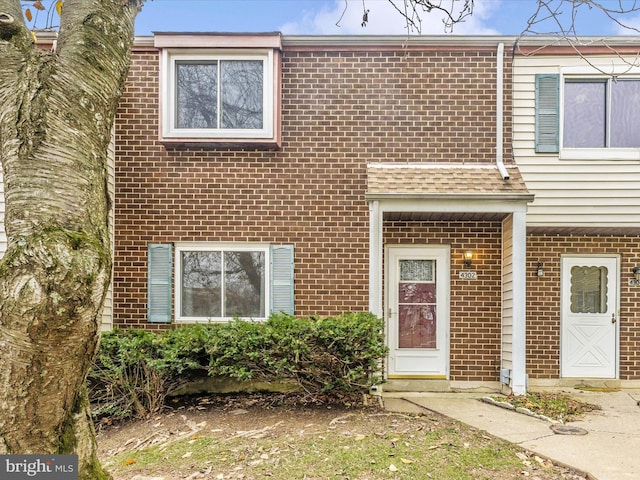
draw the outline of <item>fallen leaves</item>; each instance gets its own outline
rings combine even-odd
[[[250,430],[246,431],[239,431],[235,434],[228,438],[231,439],[242,438],[257,439],[261,439],[267,437],[268,433],[274,430],[285,422],[280,421],[275,424],[267,426],[261,429]]]
[[[196,407],[189,413],[176,409],[171,414],[150,419],[134,434],[122,427],[120,440],[111,443],[120,454],[104,463],[118,477],[117,472],[159,474],[166,478],[233,480],[247,480],[253,478],[288,480],[292,478],[349,478],[368,479],[393,478],[399,480],[441,478],[442,465],[451,466],[475,478],[509,479],[520,477],[544,480],[580,477],[565,477],[557,474],[556,467],[542,458],[497,444],[495,439],[483,433],[473,433],[436,415],[416,416],[365,411],[321,409],[317,410],[257,409],[242,403],[229,403],[228,407],[213,409],[206,415]],[[496,470],[491,464],[494,453],[476,461],[476,455],[489,448],[493,452],[504,448],[507,455],[517,456],[516,465],[509,471]],[[150,462],[147,451],[162,459]],[[471,458],[474,463],[465,467],[465,458]],[[128,466],[123,465],[124,460],[136,460]],[[120,427],[116,425],[109,428],[117,432]]]

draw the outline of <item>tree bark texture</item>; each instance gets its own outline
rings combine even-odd
[[[128,69],[133,36],[133,22],[143,0],[65,0],[56,48],[51,52],[37,47],[24,23],[19,0],[0,0],[0,153],[5,183],[7,252],[0,261],[0,453],[78,453],[81,478],[107,478],[97,461],[95,440],[84,382],[99,340],[100,313],[110,277],[111,255],[108,235],[107,150],[115,112]]]

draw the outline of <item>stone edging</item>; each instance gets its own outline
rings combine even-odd
[[[488,404],[492,405],[519,413],[548,422],[552,424],[561,424],[562,422],[555,420],[544,415],[536,414],[530,410],[524,407],[516,407],[509,403],[505,402],[497,401],[492,398],[487,396],[481,398],[481,402],[482,401]]]

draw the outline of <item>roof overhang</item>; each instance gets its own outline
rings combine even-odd
[[[154,32],[154,46],[158,48],[262,48],[282,49],[282,35],[278,32],[248,33],[200,32]]]
[[[526,211],[527,204],[533,202],[534,196],[528,190],[516,166],[509,166],[509,178],[505,180],[495,164],[477,163],[462,164],[458,163],[443,164],[429,163],[379,163],[367,165],[367,191],[364,197],[371,202],[378,201],[383,212],[426,212],[507,213],[517,211]]]
[[[510,194],[492,194],[488,193],[478,194],[458,194],[454,193],[450,194],[438,193],[412,193],[388,192],[386,193],[366,193],[364,197],[368,200],[423,200],[434,201],[443,200],[452,201],[457,200],[466,202],[481,201],[493,201],[514,202],[512,201],[531,203],[534,199],[534,194],[530,193]]]

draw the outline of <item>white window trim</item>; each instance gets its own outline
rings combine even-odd
[[[161,126],[160,134],[162,140],[175,140],[192,139],[204,141],[215,139],[272,139],[274,135],[275,86],[277,81],[275,77],[274,54],[272,49],[212,50],[192,49],[163,49],[161,60],[161,83],[160,90]],[[175,92],[176,61],[211,61],[226,60],[261,60],[263,64],[263,129],[179,129],[174,127],[175,117]]]
[[[231,251],[262,251],[265,255],[264,288],[265,313],[265,317],[259,317],[243,318],[247,320],[260,321],[266,321],[269,317],[271,308],[270,301],[270,266],[271,262],[270,251],[270,245],[262,243],[243,243],[239,244],[224,242],[182,242],[174,244],[175,286],[175,300],[174,305],[176,323],[225,323],[233,319],[233,317],[189,317],[181,315],[182,297],[181,299],[182,279],[182,272],[181,253],[184,251],[204,251],[208,252]]]
[[[564,148],[564,87],[567,79],[606,79],[610,76],[622,76],[627,79],[640,80],[640,68],[628,65],[596,65],[592,66],[576,66],[564,67],[560,69],[560,79],[561,85],[559,103],[559,131],[560,135],[559,156],[560,160],[613,161],[640,161],[640,148],[613,148],[609,147],[599,148]]]

